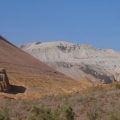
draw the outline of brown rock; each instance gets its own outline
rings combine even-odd
[[[0,68],[0,92],[7,92],[9,90],[10,86],[8,78],[6,72],[6,70],[2,68]]]

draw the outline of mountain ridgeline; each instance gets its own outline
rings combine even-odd
[[[35,42],[30,44],[24,45],[21,47],[24,51],[30,54],[39,60],[44,62],[49,65],[49,66],[66,75],[78,81],[82,80],[85,78],[89,79],[91,82],[96,83],[109,83],[120,80],[120,54],[117,52],[111,49],[98,49],[90,45],[81,45],[77,44],[77,45],[72,43],[61,41],[57,41],[59,42],[45,42],[43,43],[39,42]]]

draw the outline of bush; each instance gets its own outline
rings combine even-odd
[[[97,120],[99,116],[99,115],[97,111],[91,111],[87,113],[87,115],[89,119],[90,120]]]
[[[4,110],[0,110],[0,120],[10,120],[9,113],[8,109],[6,108],[2,109]]]
[[[69,120],[74,120],[75,116],[75,113],[74,113],[72,108],[70,107],[68,107],[65,112],[66,116],[66,119]]]
[[[96,105],[98,104],[93,103],[93,105],[91,105],[88,109],[87,116],[89,120],[98,120],[101,116],[101,114],[100,114],[102,110],[100,109],[102,108],[98,108],[100,107]]]
[[[116,112],[111,113],[110,116],[110,120],[120,120],[120,112],[114,111]]]
[[[120,89],[120,83],[116,83],[115,86],[116,89]]]
[[[56,109],[54,107],[53,109],[45,107],[41,106],[43,107],[38,108],[40,107],[33,107],[30,112],[29,114],[29,118],[28,116],[27,120],[74,120],[75,114],[73,111],[74,110],[70,107],[60,107]]]
[[[28,120],[55,120],[53,117],[53,115],[51,111],[51,109],[43,107],[39,108],[38,107],[34,107],[31,109],[30,116],[29,115]]]

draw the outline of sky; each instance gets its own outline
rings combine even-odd
[[[99,48],[112,48],[120,51],[120,0],[0,0],[0,35],[4,36],[6,38],[11,42],[17,45],[25,44],[30,42],[39,41],[43,42],[48,41],[65,41],[82,44],[90,44],[95,46]]]

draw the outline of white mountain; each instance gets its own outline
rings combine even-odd
[[[46,63],[50,66],[70,77],[76,80],[80,80],[86,78],[92,81],[97,82],[109,83],[113,81],[119,81],[120,79],[120,54],[117,52],[111,49],[98,49],[90,45],[80,45],[62,41],[58,41],[60,42],[46,42],[42,43],[40,42],[36,42],[29,44],[26,45],[22,45],[22,49],[38,59]]]

